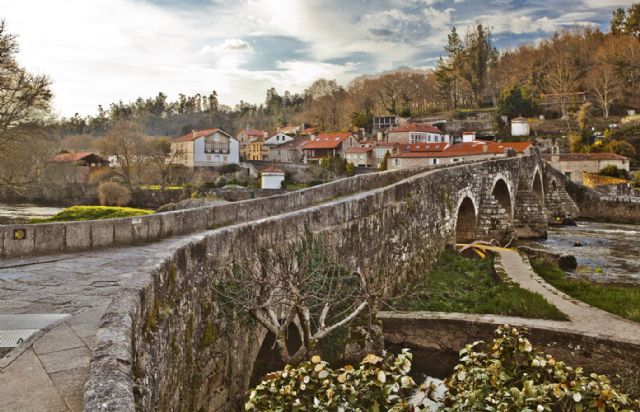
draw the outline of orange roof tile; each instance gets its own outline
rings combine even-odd
[[[332,133],[320,134],[313,139],[307,142],[303,148],[306,150],[311,149],[333,149],[339,146],[353,134],[347,132],[345,133]]]
[[[69,152],[67,153],[60,153],[52,157],[49,161],[56,162],[74,162],[78,161],[95,154],[91,152]]]
[[[285,172],[281,169],[276,166],[270,166],[262,170],[262,173],[273,173],[284,174]]]
[[[200,137],[206,136],[214,133],[219,132],[226,135],[226,136],[231,137],[230,135],[221,129],[217,128],[212,128],[210,129],[206,129],[198,131],[194,131],[174,139],[173,142],[183,142],[192,141]]]

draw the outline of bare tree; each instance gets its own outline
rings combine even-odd
[[[303,240],[298,244],[292,243],[282,251],[262,250],[253,257],[249,256],[234,260],[238,262],[253,262],[246,264],[237,263],[229,273],[222,273],[217,279],[216,288],[223,302],[247,313],[273,334],[283,361],[292,364],[298,363],[308,357],[315,349],[319,341],[353,321],[368,307],[374,307],[374,295],[369,291],[366,280],[362,275],[350,272],[344,267],[335,263],[321,238],[315,238],[308,230]],[[301,346],[293,353],[289,352],[286,339],[290,325],[295,325],[301,338]]]
[[[113,125],[110,129],[105,138],[97,143],[97,147],[102,154],[106,156],[115,156],[115,161],[117,166],[115,170],[117,175],[129,189],[140,183],[141,174],[144,168],[143,164],[146,159],[146,142],[140,125],[134,122],[124,121],[120,121]]]
[[[42,118],[49,108],[49,102],[52,96],[50,89],[50,80],[45,76],[31,74],[17,64],[15,57],[18,52],[18,47],[15,36],[7,33],[4,20],[0,24],[0,152],[5,151],[10,143],[20,140],[26,136],[26,130],[21,125],[34,122]]]

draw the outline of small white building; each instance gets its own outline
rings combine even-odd
[[[530,136],[530,126],[527,118],[520,116],[511,120],[511,135],[515,137],[518,136]]]
[[[274,166],[270,166],[261,172],[261,189],[281,189],[283,183],[285,179],[285,172],[279,168]]]

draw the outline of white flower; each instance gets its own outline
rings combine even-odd
[[[385,371],[379,371],[377,375],[377,379],[382,383],[385,383],[386,381],[386,376],[384,372]]]
[[[536,410],[538,412],[542,412],[544,411],[544,407],[542,405],[538,404]]]
[[[576,392],[576,393],[573,394],[573,400],[577,403],[581,402],[582,398],[582,396],[581,394]]]

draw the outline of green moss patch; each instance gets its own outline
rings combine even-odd
[[[155,213],[151,210],[124,207],[106,206],[73,206],[63,210],[54,216],[47,218],[32,219],[29,223],[42,223],[57,222],[74,221],[95,220],[141,216]]]

